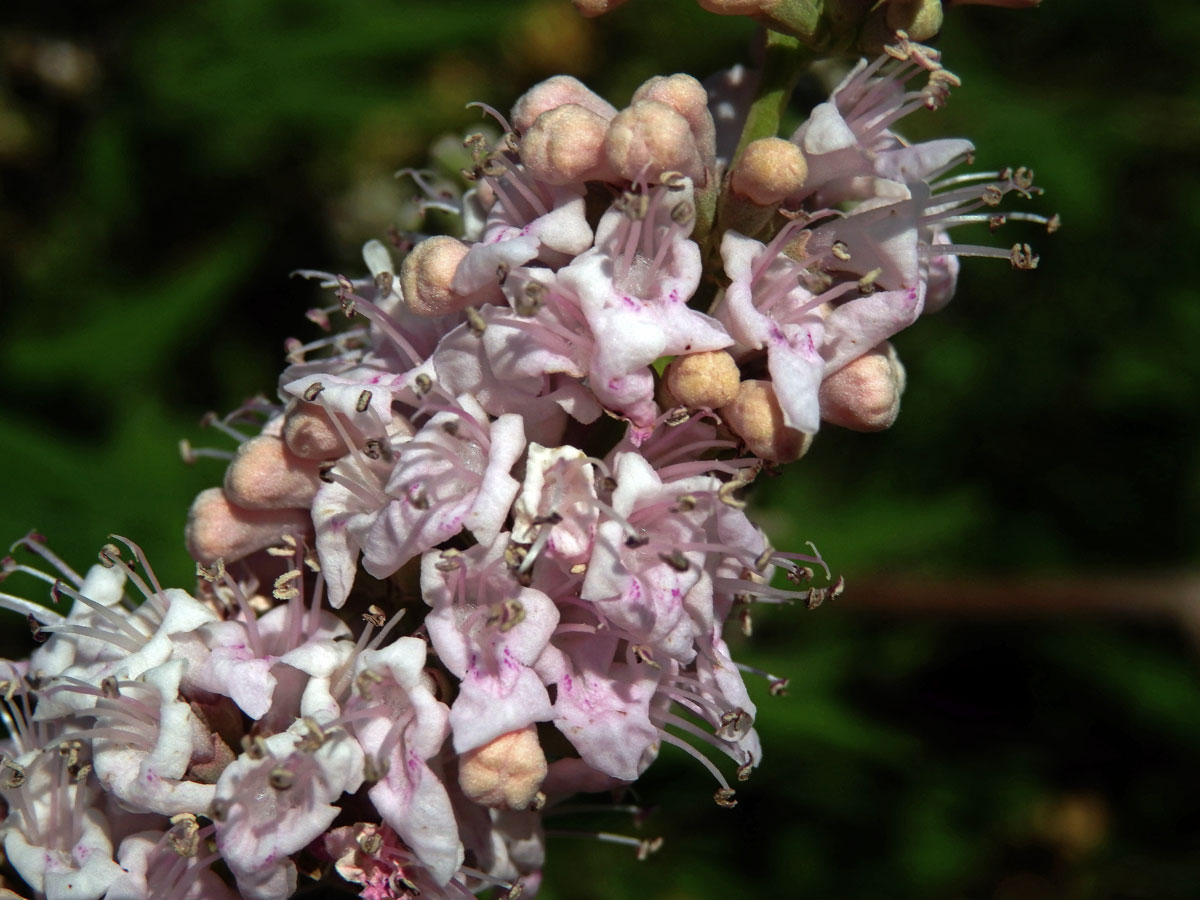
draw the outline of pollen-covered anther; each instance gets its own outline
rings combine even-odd
[[[273,789],[279,791],[285,791],[290,789],[293,785],[295,781],[295,773],[284,767],[275,767],[270,772],[268,778],[268,782]]]
[[[369,701],[373,692],[374,687],[383,681],[382,676],[377,672],[371,669],[365,669],[355,678],[355,687],[361,697],[365,700]]]
[[[411,312],[420,316],[437,317],[460,311],[471,302],[471,298],[454,292],[451,285],[460,263],[470,250],[467,244],[451,236],[439,235],[427,239],[417,244],[402,263],[400,276],[405,303]]]
[[[738,802],[735,798],[736,791],[731,788],[719,788],[714,795],[714,801],[723,808],[730,809],[736,807]]]
[[[669,553],[660,553],[659,558],[671,568],[680,573],[688,571],[690,565],[687,559],[679,549],[675,549]]]
[[[24,767],[9,758],[0,759],[0,787],[11,791],[19,788],[26,782],[26,771]]]
[[[847,246],[844,242],[838,240],[833,242],[830,251],[834,257],[841,261],[849,261],[851,258],[851,254]]]
[[[736,162],[730,175],[730,188],[736,193],[758,206],[774,206],[801,189],[807,176],[807,163],[799,146],[793,142],[776,137],[766,137],[749,142]]]
[[[659,851],[663,845],[664,839],[660,836],[653,838],[640,840],[637,848],[636,857],[638,861],[644,861],[651,855]]]
[[[677,356],[667,368],[664,377],[667,389],[675,400],[689,409],[703,408],[716,409],[733,402],[738,394],[740,374],[736,363],[730,354],[722,350],[715,350]]]
[[[786,677],[774,676],[769,676],[769,694],[772,696],[786,696],[790,683],[790,679]]]
[[[630,648],[634,656],[638,661],[655,669],[661,669],[661,666],[654,657],[652,649],[643,644],[635,644]]]
[[[753,717],[742,708],[737,707],[722,714],[720,721],[720,726],[717,730],[717,736],[727,741],[736,742],[745,737],[753,725]]]
[[[468,751],[460,757],[459,781],[465,795],[475,802],[491,808],[526,809],[533,803],[547,774],[546,758],[538,740],[535,726],[531,724],[520,729],[503,734],[480,747]]]
[[[867,432],[884,430],[894,423],[899,413],[902,394],[906,383],[905,370],[890,342],[884,342],[823,380],[818,392],[822,420],[852,430]]]
[[[547,292],[546,287],[539,282],[530,280],[524,284],[514,301],[514,310],[520,316],[528,318],[534,316],[543,306]]]
[[[267,747],[264,738],[260,735],[244,735],[241,742],[243,751],[249,759],[259,761],[265,758],[267,754]]]
[[[480,313],[474,307],[466,307],[465,312],[467,319],[468,325],[474,334],[481,335],[485,332],[487,325],[486,321]]]
[[[490,627],[496,627],[502,632],[507,632],[524,621],[526,615],[524,606],[518,599],[510,598],[489,607],[486,623]]]
[[[743,441],[750,452],[764,460],[781,463],[797,460],[807,453],[813,437],[787,426],[773,386],[769,381],[747,380],[740,383],[738,394],[734,401],[720,409],[720,414],[730,429]]]
[[[376,855],[383,848],[383,836],[376,831],[360,833],[355,840],[361,851],[370,856]]]
[[[303,575],[297,568],[279,575],[274,581],[272,595],[276,600],[289,600],[300,596],[300,591],[293,583]]]
[[[1014,244],[1010,252],[1010,261],[1014,269],[1023,270],[1029,270],[1036,269],[1039,262],[1039,258],[1033,251],[1030,245],[1026,243]]]
[[[665,103],[653,100],[637,101],[618,114],[609,125],[605,138],[605,152],[609,165],[621,178],[635,182],[652,174],[664,171],[678,171],[694,180],[703,181],[704,165],[688,120]]]

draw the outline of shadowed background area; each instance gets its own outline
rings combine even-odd
[[[1194,898],[1200,881],[1200,669],[1196,658],[1197,548],[1200,292],[1179,261],[1200,231],[1200,8],[1187,4],[1097,6],[1084,0],[1049,0],[1038,10],[951,9],[941,43],[947,66],[964,80],[945,109],[905,120],[911,136],[965,135],[977,143],[977,166],[1031,165],[1048,193],[1029,208],[1062,214],[1064,229],[1051,237],[1013,223],[990,242],[1031,241],[1043,259],[1034,273],[992,260],[966,260],[955,303],[896,339],[910,379],[899,423],[881,436],[824,430],[807,458],[758,488],[762,521],[781,549],[812,539],[849,586],[843,599],[813,612],[790,607],[755,616],[755,636],[734,648],[738,658],[792,679],[787,698],[757,693],[766,758],[731,812],[714,806],[707,773],[670,747],[638,787],[638,800],[656,809],[640,825],[621,815],[573,813],[548,820],[553,829],[665,836],[663,851],[639,864],[628,849],[562,837],[549,842],[548,898],[784,897],[1039,900],[1043,898]],[[358,273],[360,244],[396,226],[411,183],[393,172],[426,163],[430,142],[479,127],[478,99],[505,110],[530,83],[566,70],[620,105],[646,76],[684,70],[700,77],[748,57],[752,28],[702,13],[688,0],[636,0],[604,20],[582,21],[565,0],[429,2],[422,0],[206,0],[168,5],[129,1],[9,5],[0,15],[0,407],[0,537],[11,541],[36,526],[71,563],[84,566],[112,531],[141,542],[164,581],[186,586],[193,575],[180,538],[191,496],[222,478],[219,462],[181,465],[176,442],[228,446],[198,420],[275,386],[285,336],[316,337],[303,310],[326,299],[288,272],[307,267]],[[6,655],[28,653],[25,625],[5,619]],[[816,82],[803,83],[792,106],[796,120],[821,97]]]

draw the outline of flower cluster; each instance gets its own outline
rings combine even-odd
[[[296,891],[300,870],[334,872],[368,898],[465,897],[490,886],[528,895],[537,889],[544,855],[541,810],[576,792],[619,790],[637,779],[667,743],[691,755],[715,777],[717,804],[736,804],[728,773],[744,781],[762,758],[744,671],[767,677],[774,694],[785,682],[732,661],[723,630],[757,603],[818,603],[840,590],[818,555],[776,551],[747,515],[741,493],[762,469],[802,457],[823,422],[866,431],[888,427],[898,413],[905,373],[888,338],[951,299],[960,255],[1002,256],[1021,269],[1037,264],[1027,245],[1001,249],[954,243],[948,232],[966,222],[1002,223],[1004,196],[1034,192],[1027,170],[946,176],[974,152],[964,139],[909,144],[892,127],[912,110],[938,107],[957,83],[931,50],[900,36],[876,62],[860,61],[792,136],[743,140],[753,74],[735,69],[706,86],[685,74],[648,80],[620,111],[569,76],[541,82],[517,102],[499,140],[470,136],[470,191],[428,198],[461,218],[461,235],[421,238],[397,261],[383,242],[367,243],[363,278],[317,272],[339,303],[309,316],[332,333],[308,344],[291,343],[276,402],[257,400],[214,424],[237,440],[222,486],[201,493],[191,509],[186,539],[201,576],[194,594],[160,587],[135,544],[108,545],[88,573],[79,576],[34,537],[21,542],[41,567],[7,561],[6,573],[39,576],[74,604],[65,615],[4,593],[0,602],[29,616],[41,644],[27,661],[2,663],[9,737],[0,778],[5,854],[39,898],[286,898]],[[332,332],[328,315],[340,306],[354,327]]]

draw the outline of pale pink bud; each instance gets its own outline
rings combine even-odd
[[[531,88],[517,100],[512,110],[511,125],[520,134],[527,132],[542,113],[566,104],[580,105],[609,121],[617,114],[614,107],[575,78],[567,75],[558,75],[545,80]]]
[[[349,449],[331,422],[326,411],[317,404],[300,402],[286,416],[283,432],[283,436],[289,450],[297,456],[307,459],[334,459],[345,455]],[[357,431],[349,426],[352,435]]]
[[[459,766],[459,781],[464,794],[476,803],[493,808],[526,809],[532,804],[547,774],[547,762],[537,737],[536,727],[532,723],[520,729],[503,734],[480,747],[467,751],[461,756]]]
[[[224,483],[226,496],[235,504],[245,509],[272,509],[309,507],[320,484],[317,462],[299,457],[290,452],[282,439],[268,435],[260,435],[243,443],[238,449],[236,457],[227,468]]]
[[[738,396],[740,374],[732,355],[722,350],[697,353],[676,357],[666,369],[665,380],[668,391],[678,403],[690,408],[703,408],[716,409],[732,403]]]
[[[746,146],[733,167],[730,184],[733,191],[760,206],[774,206],[801,188],[807,175],[807,164],[799,147],[793,142],[776,137],[767,137],[752,141]]]
[[[609,163],[622,179],[656,181],[663,172],[674,171],[680,172],[696,181],[703,181],[704,165],[689,123],[679,112],[659,101],[638,101],[619,113],[610,124],[605,141],[605,149]]]
[[[639,87],[632,97],[632,103],[649,100],[661,102],[672,108],[687,120],[701,155],[706,163],[711,163],[715,156],[715,127],[708,105],[708,95],[702,84],[693,76],[685,74],[675,74],[670,76],[655,76]]]
[[[198,494],[189,511],[185,532],[186,545],[191,556],[201,563],[210,564],[220,557],[231,562],[279,542],[285,534],[300,536],[307,534],[312,523],[308,509],[254,510],[243,509],[231,503],[221,488],[209,488]]]
[[[765,460],[782,463],[797,460],[808,451],[813,436],[788,427],[784,423],[784,417],[772,384],[768,381],[749,380],[741,382],[736,400],[719,410],[728,427],[744,442],[751,453]]]
[[[469,251],[469,245],[445,234],[423,240],[415,246],[402,263],[400,276],[404,300],[410,311],[420,316],[435,317],[457,312],[470,305],[471,297],[454,293],[451,289],[451,284],[460,263]]]
[[[606,118],[578,104],[571,103],[556,107],[541,114],[521,140],[520,151],[521,159],[529,173],[536,179],[547,184],[561,185],[589,180],[610,180],[611,174],[604,151],[604,141],[609,122]]]
[[[901,396],[905,386],[905,370],[890,342],[884,342],[872,350],[823,380],[820,387],[819,398],[822,419],[836,425],[858,431],[876,431],[886,429],[893,424],[899,412]]]

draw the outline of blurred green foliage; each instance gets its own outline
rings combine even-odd
[[[667,837],[662,853],[641,864],[620,848],[552,840],[546,896],[557,898],[705,897],[1190,899],[1200,892],[1200,793],[1194,775],[1200,740],[1200,678],[1194,648],[1170,621],[1135,627],[1101,620],[970,621],[854,611],[853,584],[866,573],[970,573],[982,580],[1031,572],[1141,574],[1195,567],[1199,544],[1200,292],[1179,259],[1200,235],[1200,6],[1050,0],[1032,12],[953,8],[940,44],[963,84],[944,111],[910,117],[912,135],[965,134],[977,142],[979,166],[1030,164],[1049,193],[1034,208],[1062,213],[1064,229],[1050,238],[1008,226],[1042,253],[1040,269],[1022,274],[994,261],[966,261],[956,302],[897,340],[911,385],[897,426],[881,436],[823,432],[809,457],[764,491],[760,513],[781,548],[813,539],[851,586],[842,608],[764,614],[738,657],[793,679],[789,698],[758,697],[767,758],[732,812],[714,807],[704,771],[668,749],[638,792],[661,809],[643,828]],[[14,539],[36,525],[62,555],[81,566],[114,531],[141,541],[165,580],[185,585],[192,574],[179,538],[190,497],[222,476],[219,464],[180,465],[175,442],[221,445],[197,421],[274,386],[286,334],[312,334],[301,313],[318,300],[314,286],[286,278],[297,267],[359,270],[357,247],[395,223],[408,187],[391,173],[422,162],[433,138],[478,127],[469,99],[505,108],[528,84],[563,70],[577,74],[618,104],[649,74],[682,70],[702,76],[748,57],[752,31],[742,21],[709,17],[688,0],[636,0],[605,19],[583,22],[564,0],[342,0],[38,3],[16,0],[0,13],[0,297],[6,301],[0,339],[0,534]],[[634,832],[629,820],[578,815],[561,827]],[[793,105],[797,119],[821,94],[806,82]],[[8,652],[25,653],[25,635],[16,623]]]

